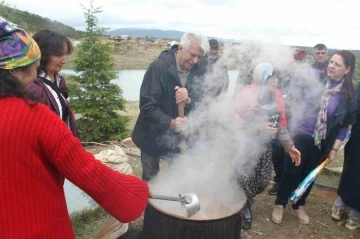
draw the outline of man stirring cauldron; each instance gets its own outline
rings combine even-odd
[[[183,35],[179,45],[172,46],[171,49],[163,51],[160,55],[148,68],[144,76],[140,91],[140,112],[134,129],[132,134],[132,138],[137,147],[141,149],[141,161],[143,170],[142,179],[148,182],[159,173],[159,159],[169,159],[173,158],[175,154],[179,153],[179,148],[180,138],[179,133],[186,123],[186,118],[179,117],[178,104],[185,104],[185,115],[196,106],[200,96],[196,88],[202,84],[203,77],[205,70],[197,64],[201,58],[209,51],[209,43],[206,37],[202,35],[188,32]]]

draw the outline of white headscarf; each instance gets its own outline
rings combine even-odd
[[[273,67],[270,63],[266,62],[262,63],[261,63],[256,66],[254,71],[257,73],[259,78],[258,78],[260,85],[265,85],[267,80],[269,79],[269,77],[273,75]]]

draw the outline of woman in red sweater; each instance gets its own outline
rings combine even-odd
[[[255,149],[250,147],[248,152],[242,152],[246,158],[251,158],[251,168],[247,169],[239,169],[247,174],[240,173],[240,183],[247,197],[247,205],[242,212],[242,229],[247,230],[251,229],[252,219],[251,206],[254,201],[254,197],[265,190],[270,180],[272,169],[272,148],[270,144],[271,139],[277,137],[287,153],[288,153],[297,166],[300,164],[300,152],[295,148],[287,130],[287,125],[284,108],[284,102],[282,94],[277,87],[278,80],[271,63],[264,62],[257,65],[254,70],[253,77],[253,83],[246,86],[243,90],[238,93],[235,103],[235,109],[240,118],[243,122],[248,133],[248,137],[252,139]]]
[[[0,147],[0,238],[14,239],[23,238],[75,238],[68,213],[63,188],[63,178],[65,177],[83,190],[113,216],[121,222],[131,222],[140,216],[148,203],[149,189],[146,183],[133,176],[124,175],[114,171],[95,159],[92,154],[85,151],[79,140],[75,138],[64,122],[45,105],[37,103],[24,89],[29,83],[36,79],[36,70],[39,65],[40,51],[35,41],[23,30],[0,17]]]

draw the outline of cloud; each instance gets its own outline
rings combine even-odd
[[[168,30],[195,31],[208,35],[226,38],[232,38],[262,40],[291,45],[303,45],[312,46],[318,42],[323,42],[331,48],[360,49],[360,43],[354,39],[359,38],[360,23],[357,18],[358,11],[360,4],[357,0],[321,0],[317,1],[307,0],[298,1],[278,0],[269,1],[257,0],[246,1],[226,0],[155,0],[151,1],[141,0],[105,0],[101,1],[94,1],[94,6],[101,6],[103,12],[98,15],[100,26],[109,27],[113,30],[123,27],[142,27]],[[14,3],[18,9],[23,10],[65,23],[77,29],[84,29],[84,11],[79,3],[82,3],[86,8],[90,4],[86,1],[74,0],[63,0],[61,4],[55,5],[49,1],[34,0],[30,2],[25,0],[18,0]]]

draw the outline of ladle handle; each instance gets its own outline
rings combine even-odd
[[[180,134],[180,143],[179,148],[180,146],[180,152],[183,153],[186,151],[186,146],[185,142],[184,135]],[[180,118],[184,118],[185,116],[184,108],[184,104],[183,103],[179,103],[178,106],[178,115]]]
[[[159,195],[155,195],[153,194],[149,196],[149,198],[154,199],[164,200],[171,201],[177,201],[181,202],[186,203],[184,198],[178,197],[167,196]]]
[[[184,118],[185,117],[184,110],[184,104],[183,103],[179,103],[178,106],[178,115],[180,118]]]

